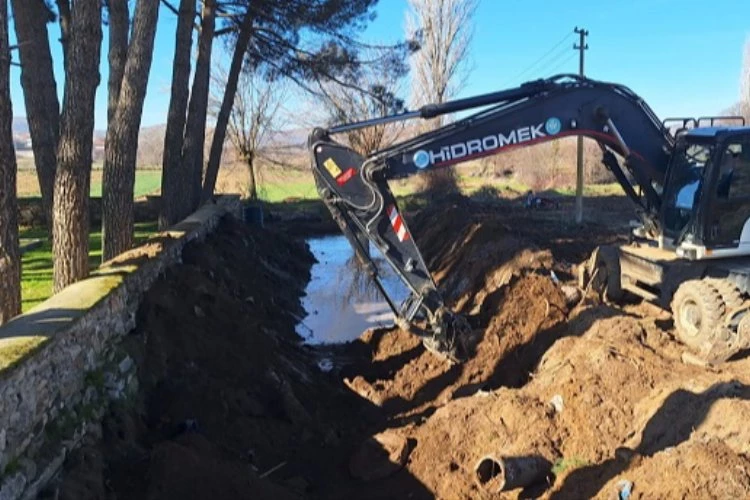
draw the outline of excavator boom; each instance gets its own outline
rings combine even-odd
[[[400,325],[425,336],[434,350],[456,356],[456,336],[468,326],[447,309],[388,185],[389,180],[406,177],[425,170],[444,167],[473,159],[572,135],[589,137],[597,142],[602,150],[604,164],[613,172],[648,231],[659,234],[658,217],[664,181],[675,139],[641,98],[624,86],[570,75],[560,75],[548,79],[533,81],[512,89],[436,105],[427,105],[416,111],[313,131],[309,138],[312,168],[319,193],[363,264],[388,301]],[[330,137],[336,134],[395,121],[433,117],[477,108],[484,108],[465,118],[364,157]],[[378,270],[370,257],[371,245],[377,249],[409,289],[411,294],[401,306],[394,304],[379,281]],[[427,326],[420,329],[415,326],[422,319]]]

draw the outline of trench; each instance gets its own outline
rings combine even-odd
[[[737,361],[722,374],[681,363],[680,351],[649,309],[631,305],[625,310],[593,300],[574,310],[551,271],[561,278],[575,275],[569,264],[609,235],[598,228],[569,229],[530,212],[486,211],[476,217],[451,207],[409,222],[439,285],[445,288],[452,305],[467,314],[482,338],[470,362],[451,367],[426,351],[417,337],[392,327],[386,304],[355,264],[347,240],[341,236],[295,239],[280,231],[225,224],[212,240],[186,247],[182,265],[161,277],[144,300],[135,329],[124,344],[138,367],[140,394],[137,400],[115,404],[66,463],[55,498],[283,498],[483,498],[474,479],[477,459],[489,455],[542,457],[555,468],[534,491],[520,492],[521,498],[609,498],[625,478],[642,498],[705,497],[743,498],[750,489],[746,423],[750,398],[747,361]],[[399,300],[406,291],[380,260],[386,286]],[[697,476],[699,482],[663,482],[664,469]],[[320,364],[321,353],[346,363]],[[373,450],[371,436],[385,436]]]
[[[296,327],[296,331],[309,345],[325,345],[350,342],[358,338],[365,330],[393,326],[394,315],[381,293],[357,261],[352,248],[345,236],[325,236],[306,239],[308,246],[316,261],[311,268],[311,277],[305,289],[302,305],[306,314]],[[408,295],[408,290],[382,257],[375,257],[374,261],[384,288],[398,306]],[[375,250],[371,245],[370,254],[375,256]]]
[[[132,400],[113,402],[99,421],[90,424],[82,446],[70,454],[61,473],[47,487],[40,498],[77,499],[207,498],[387,498],[393,483],[367,484],[349,474],[349,458],[369,436],[385,427],[382,411],[342,385],[339,374],[320,364],[320,351],[356,345],[362,332],[388,326],[393,319],[382,297],[354,263],[352,249],[344,237],[294,238],[280,232],[226,220],[209,241],[191,243],[185,248],[182,264],[166,272],[145,296],[137,314],[137,325],[120,347],[136,362],[139,390]],[[396,478],[399,490],[429,499],[429,492],[405,471]],[[377,259],[385,287],[399,300],[407,292],[394,275]]]

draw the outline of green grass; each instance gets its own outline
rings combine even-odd
[[[134,196],[137,197],[160,192],[162,174],[161,170],[137,170],[135,179],[134,190]],[[36,178],[36,172],[32,170],[19,171],[19,197],[36,197],[40,196],[39,188]],[[92,171],[90,190],[90,197],[101,197],[102,193],[102,174],[101,170]]]
[[[608,183],[610,184],[585,185],[583,192],[585,196],[624,196],[625,194],[621,186],[617,183]],[[575,196],[575,187],[567,187],[553,190],[558,194],[566,196]]]
[[[258,195],[261,200],[272,203],[276,203],[281,202],[288,198],[299,199],[314,199],[319,197],[313,180],[298,180],[286,183],[268,182],[260,183],[258,189]]]
[[[140,170],[136,172],[134,188],[134,196],[139,197],[148,194],[154,193],[159,191],[161,186],[161,180],[162,174],[160,170]],[[92,181],[90,191],[90,195],[93,197],[100,197],[102,194],[102,183],[99,181]]]
[[[287,199],[300,200],[314,200],[319,198],[313,181],[296,179],[286,183],[271,182],[259,183],[259,198],[270,203],[279,203]],[[492,186],[500,190],[507,190],[522,193],[527,191],[529,187],[513,179],[502,179],[490,180],[478,177],[460,176],[459,181],[463,192],[469,195],[486,186]],[[584,196],[599,196],[620,195],[624,194],[618,183],[597,185],[584,185]],[[392,181],[390,185],[395,196],[402,197],[414,193],[414,178],[403,181]],[[575,196],[575,186],[551,190],[551,192],[563,196]]]
[[[38,248],[29,251],[22,256],[22,277],[21,281],[22,295],[22,313],[44,301],[52,295],[53,279],[52,249],[44,228],[23,229],[20,234],[20,238],[38,238],[44,241],[43,245]],[[90,234],[89,241],[90,248],[89,257],[90,270],[96,269],[101,261],[101,230],[97,228]],[[148,223],[137,223],[135,230],[136,243],[142,242],[157,231],[157,226],[155,222]]]
[[[568,470],[572,470],[591,465],[591,462],[585,459],[578,457],[562,457],[556,461],[553,465],[552,470],[552,474],[559,475]]]

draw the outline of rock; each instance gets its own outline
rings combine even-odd
[[[86,388],[84,395],[83,403],[87,405],[98,399],[98,392],[96,388],[92,386]]]
[[[30,478],[35,478],[37,474],[37,467],[36,463],[32,460],[26,457],[21,457],[23,458],[18,459],[18,463],[24,473],[25,477]]]
[[[566,305],[570,306],[574,305],[580,301],[581,297],[581,292],[579,288],[572,286],[566,285],[562,285],[560,288],[565,298]]]
[[[126,356],[119,364],[119,370],[121,374],[124,374],[129,371],[132,367],[134,363],[131,357],[130,356]]]
[[[362,397],[370,401],[377,406],[382,406],[383,402],[383,399],[376,389],[360,375],[358,375],[353,379],[345,378],[344,383],[353,391]]]
[[[309,487],[309,482],[301,476],[295,476],[285,481],[285,486],[294,491],[300,494],[306,493]]]
[[[388,430],[373,436],[366,440],[350,460],[349,468],[352,476],[367,481],[385,478],[400,470],[406,462],[410,451],[406,438],[390,430]]]
[[[24,490],[27,483],[26,477],[21,473],[17,473],[9,477],[4,478],[0,487],[0,500],[14,500],[20,498]]]
[[[553,397],[550,401],[550,403],[556,413],[562,413],[564,406],[563,399],[561,395],[557,394],[553,396]]]

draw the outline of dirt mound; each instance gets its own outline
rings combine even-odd
[[[382,407],[390,416],[390,426],[415,444],[405,468],[437,498],[482,498],[484,494],[476,480],[474,466],[486,455],[541,457],[551,464],[546,483],[507,493],[506,497],[577,498],[609,498],[628,486],[634,498],[693,496],[730,496],[746,489],[750,476],[747,457],[749,432],[743,426],[750,412],[746,359],[731,363],[716,372],[681,362],[682,347],[676,343],[664,317],[645,306],[615,307],[588,300],[578,304],[567,304],[557,281],[551,278],[551,271],[567,269],[552,258],[552,252],[534,243],[536,229],[511,231],[503,219],[466,216],[459,210],[437,218],[460,237],[448,244],[441,225],[432,224],[419,234],[438,283],[482,335],[475,356],[462,366],[448,366],[423,349],[416,338],[396,329],[367,332],[360,340],[372,349],[371,363],[363,363],[346,372],[351,389]],[[664,470],[681,472],[691,481],[659,479]],[[727,484],[719,486],[725,466],[733,468]],[[699,473],[694,470],[704,462],[710,462]]]
[[[350,384],[359,393],[390,413],[411,414],[429,411],[461,395],[470,394],[481,388],[492,388],[502,386],[518,386],[524,383],[548,346],[566,332],[562,326],[567,310],[562,292],[545,276],[530,274],[497,291],[476,320],[486,322],[485,328],[478,330],[479,339],[475,353],[469,361],[460,365],[447,364],[425,349],[418,338],[398,329],[383,330],[366,333],[361,340],[373,350],[372,361],[357,367],[359,373],[352,377]]]
[[[598,481],[589,483],[583,471],[575,484],[579,485],[571,494],[579,498],[586,498],[585,484],[601,484],[603,478],[613,477],[600,491],[598,498],[611,498],[613,492],[622,491],[624,481],[631,483],[632,499],[657,498],[741,498],[746,497],[750,488],[750,461],[746,456],[738,455],[719,439],[712,439],[704,443],[691,441],[659,452],[650,458],[630,460],[624,458],[611,464],[600,473]],[[627,462],[629,467],[628,472],[617,475],[617,472]]]
[[[273,231],[262,231],[227,222],[210,242],[193,244],[185,250],[184,262],[156,284],[139,312],[138,327],[126,341],[138,366],[145,398],[134,406],[113,411],[102,424],[102,443],[84,448],[68,468],[64,498],[104,497],[105,484],[121,498],[437,498],[464,499],[489,497],[477,481],[474,468],[485,455],[539,457],[550,466],[545,481],[498,495],[503,498],[664,498],[741,497],[750,492],[750,374],[750,358],[738,359],[713,370],[684,363],[667,316],[644,304],[607,305],[590,296],[579,302],[566,297],[561,286],[572,283],[575,267],[595,245],[614,237],[605,231],[572,227],[530,212],[481,209],[472,204],[451,202],[450,206],[422,211],[409,224],[449,305],[466,316],[478,340],[471,360],[454,366],[426,351],[418,338],[396,328],[367,331],[354,343],[323,349],[303,347],[294,331],[302,288],[309,276],[310,256],[303,244]],[[321,373],[316,363],[324,354],[338,361],[333,372]]]
[[[551,270],[554,262],[550,251],[537,246],[529,236],[502,220],[487,218],[486,214],[478,213],[470,203],[456,203],[420,213],[411,223],[416,228],[414,238],[421,250],[427,264],[446,299],[452,307],[465,313],[475,313],[477,308],[483,304],[487,296],[527,270]]]
[[[470,205],[452,204],[436,215],[418,216],[414,222],[416,238],[440,288],[452,306],[466,315],[478,340],[473,356],[467,363],[451,366],[424,349],[417,337],[396,328],[366,332],[360,339],[371,351],[371,358],[344,373],[350,388],[392,414],[409,415],[426,414],[456,397],[472,393],[481,388],[522,385],[548,347],[558,338],[566,334],[564,322],[569,311],[563,293],[551,277],[553,261],[550,252],[539,248],[527,238],[511,231],[506,224],[492,220],[484,221],[482,216],[473,213]],[[442,223],[432,223],[433,217]],[[457,235],[446,239],[446,234]]]
[[[742,363],[718,375],[656,353],[654,346],[663,340],[655,331],[649,333],[649,319],[615,316],[607,307],[598,306],[581,310],[568,325],[568,337],[560,338],[545,354],[528,383],[519,388],[502,387],[495,390],[481,390],[445,401],[434,413],[415,419],[393,419],[403,436],[416,442],[407,469],[438,498],[481,498],[473,469],[481,458],[492,453],[504,456],[541,456],[554,466],[549,475],[548,492],[543,484],[534,494],[546,498],[591,498],[601,492],[601,498],[609,498],[619,480],[626,479],[635,483],[634,498],[671,497],[679,491],[698,498],[711,482],[718,480],[722,464],[732,464],[737,482],[718,491],[739,491],[750,477],[746,456],[750,432],[744,426],[750,410],[747,380]],[[659,483],[659,477],[648,464],[693,476],[702,483]],[[386,393],[397,394],[402,375],[396,374],[393,383],[378,381]],[[500,351],[498,367],[503,371],[508,362],[507,351]],[[703,460],[712,460],[707,471],[691,472]],[[704,444],[719,439],[722,447]]]

